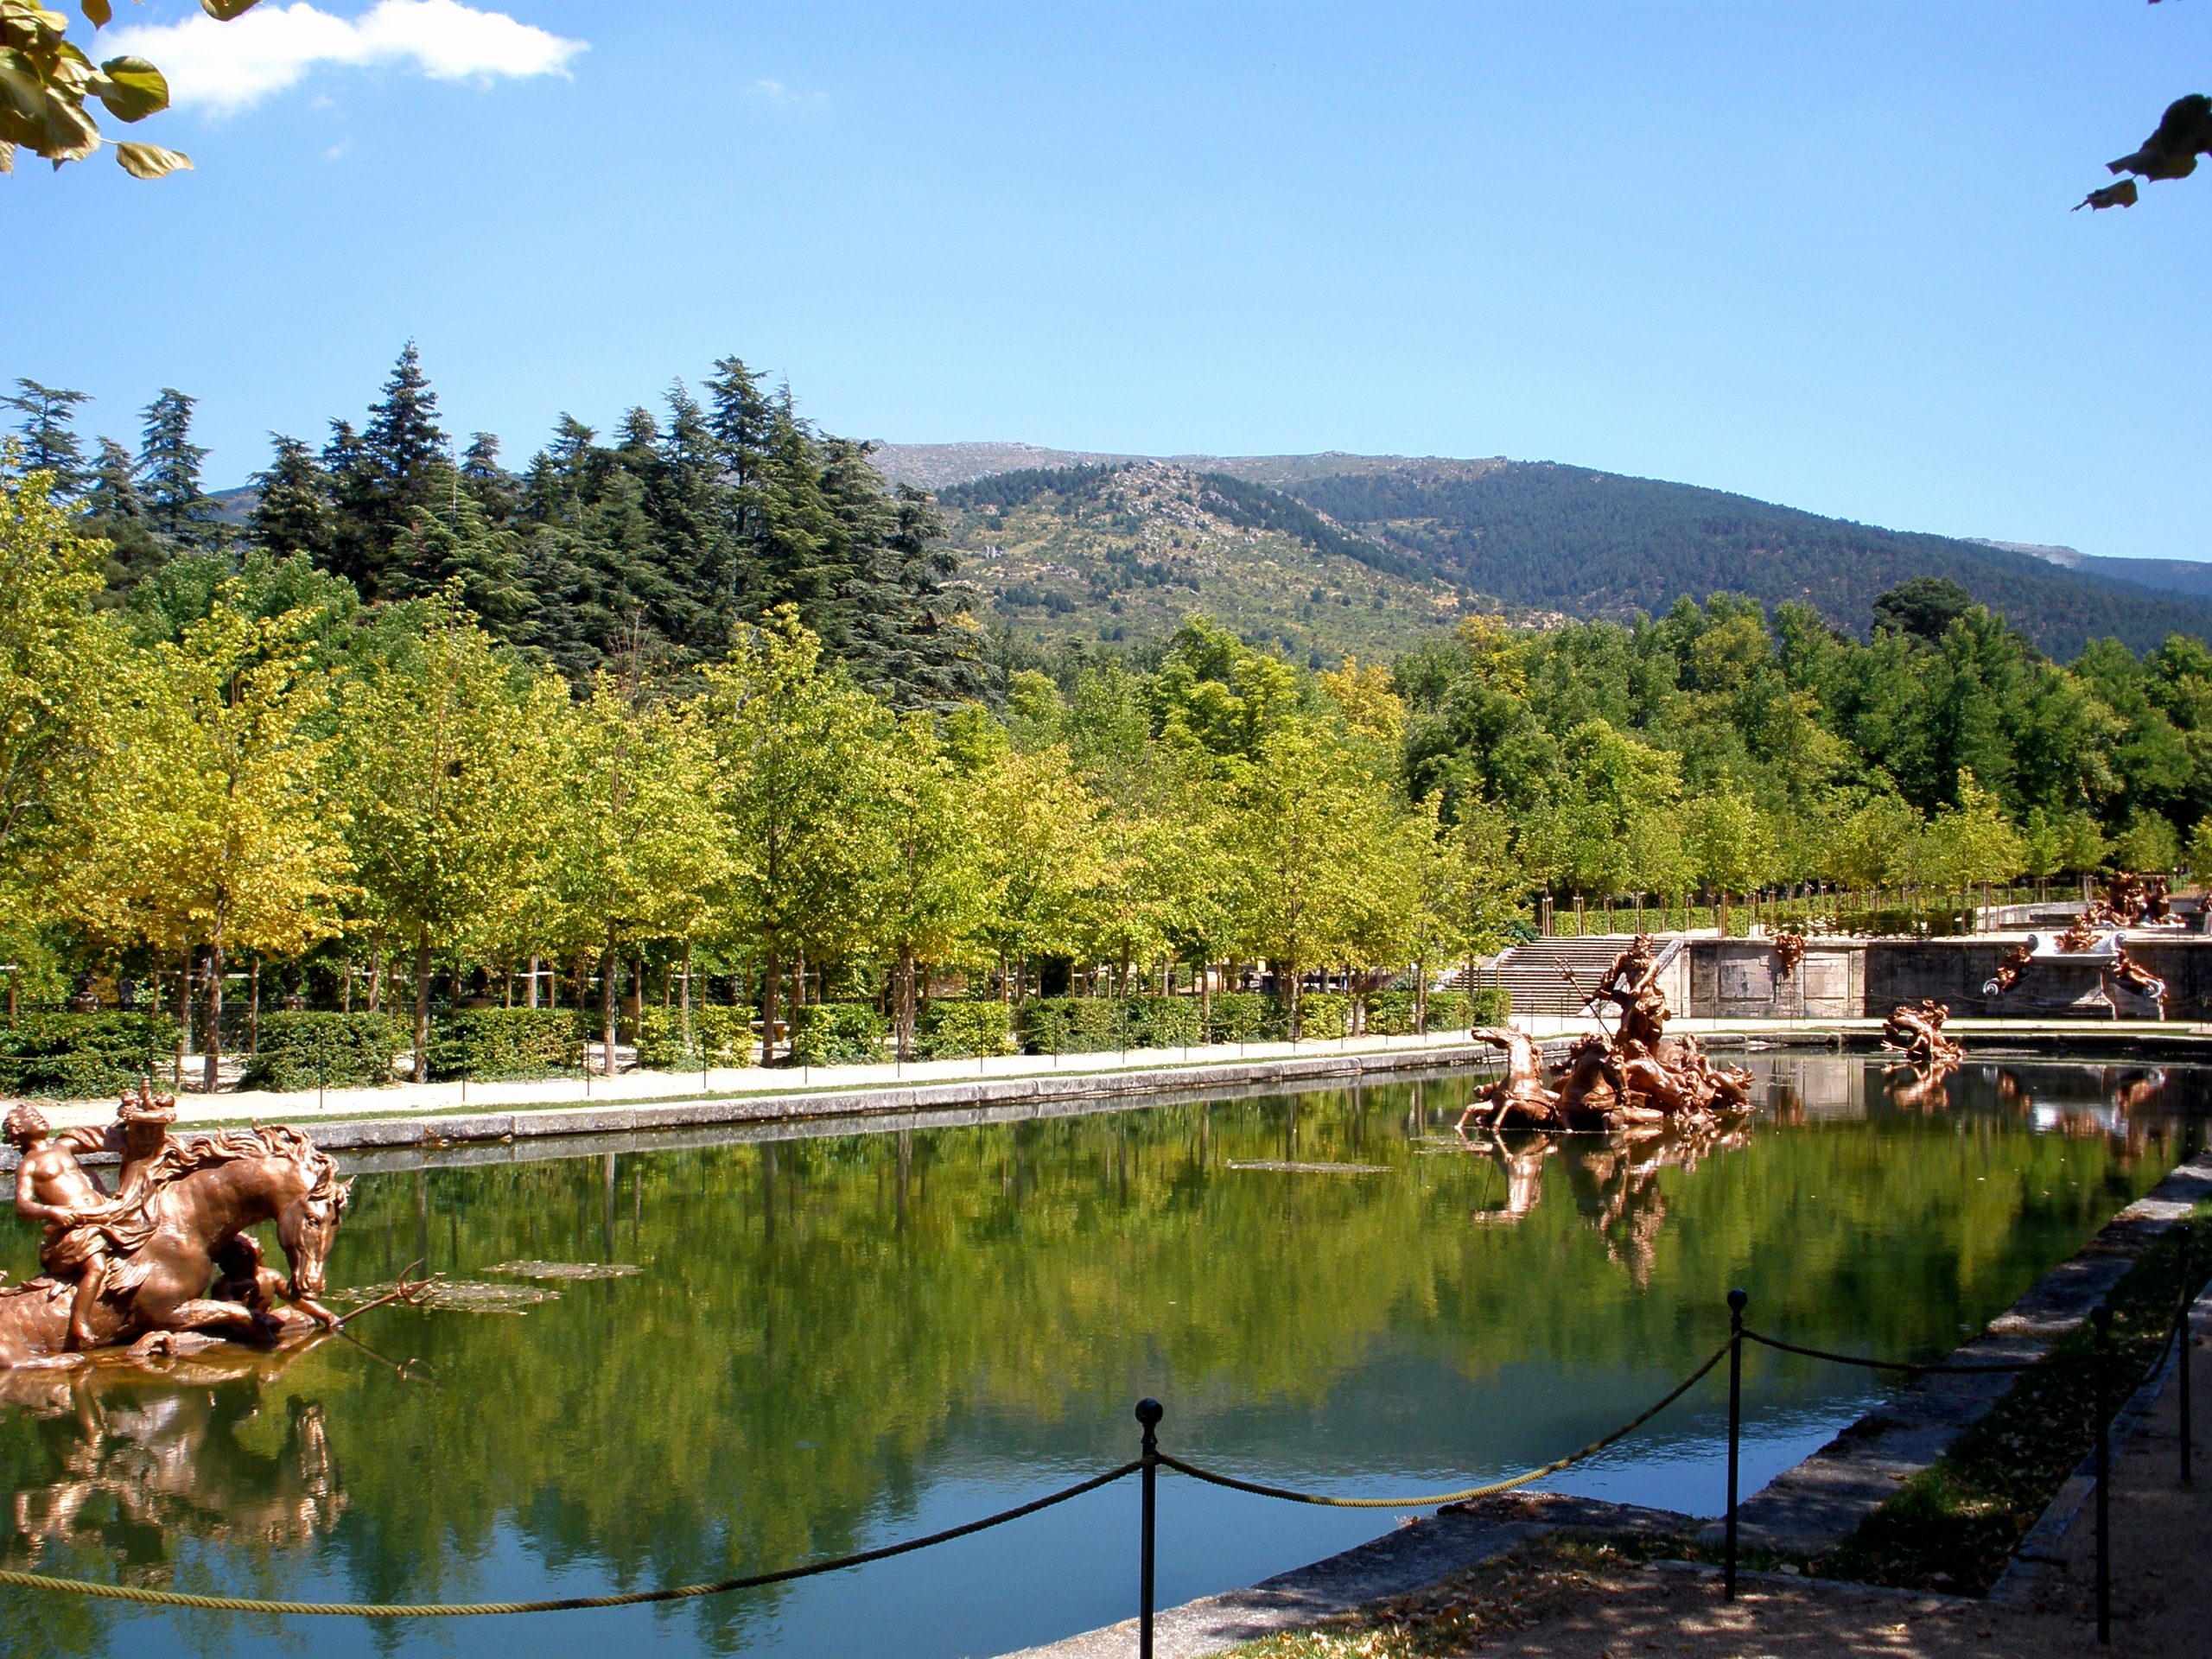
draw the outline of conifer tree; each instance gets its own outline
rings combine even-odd
[[[515,483],[499,464],[499,439],[489,432],[474,433],[462,457],[460,471],[464,486],[473,495],[487,522],[497,527],[505,527],[516,509]]]
[[[282,435],[271,434],[275,451],[270,466],[252,478],[257,498],[249,518],[249,536],[256,544],[276,557],[303,552],[320,567],[329,567],[335,543],[331,479],[303,442]]]
[[[0,399],[0,405],[20,412],[19,430],[22,434],[21,469],[43,471],[51,475],[50,496],[54,500],[72,500],[86,488],[89,481],[73,423],[75,408],[92,400],[82,391],[49,387],[28,378],[16,378],[17,392]]]
[[[353,582],[365,600],[381,598],[396,544],[416,509],[431,506],[435,482],[448,465],[445,435],[439,426],[436,396],[422,371],[417,349],[411,340],[404,347],[362,431],[356,436],[350,427],[337,423],[324,461],[334,477],[338,528],[332,568]]]
[[[156,529],[175,542],[194,543],[203,538],[211,517],[210,506],[200,486],[200,467],[207,449],[191,442],[191,420],[197,399],[172,388],[165,388],[144,410],[138,471],[149,518]]]
[[[522,582],[522,555],[514,532],[488,524],[474,495],[462,488],[459,473],[448,467],[445,499],[435,505],[416,507],[397,541],[386,584],[389,594],[398,599],[451,593],[497,637],[503,637],[528,613],[530,596]]]
[[[124,445],[109,437],[99,438],[99,456],[82,501],[86,514],[86,531],[109,543],[105,563],[106,590],[102,603],[113,603],[128,595],[141,580],[162,565],[167,552],[153,532],[146,505],[137,481],[137,460]]]
[[[857,679],[896,708],[945,710],[983,696],[979,632],[965,611],[961,592],[952,585],[958,559],[944,541],[942,521],[927,493],[902,484],[891,501],[892,521],[887,532],[862,554],[857,574],[846,583],[854,610],[853,632],[847,655]]]
[[[839,556],[849,533],[842,533],[825,494],[814,440],[795,412],[787,389],[772,410],[768,445],[762,460],[758,486],[758,534],[754,543],[762,580],[757,602],[763,608],[781,605],[795,606],[803,623],[831,656],[840,654],[849,640],[850,605],[843,588],[852,572]]]

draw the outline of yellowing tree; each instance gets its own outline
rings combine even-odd
[[[513,919],[541,873],[562,782],[555,774],[552,735],[569,702],[558,677],[532,673],[500,652],[449,593],[432,602],[420,644],[378,664],[342,695],[338,772],[349,810],[349,841],[366,903],[380,930],[412,950],[415,1081],[428,1077],[429,996],[433,951],[483,942]]]
[[[202,620],[134,658],[113,714],[111,749],[76,801],[86,854],[68,868],[67,906],[96,931],[173,950],[208,949],[210,976],[209,1029],[203,1087],[217,1086],[225,962],[234,949],[283,957],[338,930],[340,902],[350,890],[344,806],[325,785],[324,765],[334,741],[316,731],[330,704],[328,676],[310,667],[306,612],[257,620],[233,607],[235,591],[226,591]]]

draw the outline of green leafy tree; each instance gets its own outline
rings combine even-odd
[[[209,1001],[203,1086],[212,1090],[219,1079],[225,966],[233,950],[286,957],[339,930],[340,904],[350,890],[343,805],[325,786],[329,676],[312,667],[304,616],[257,619],[223,601],[175,641],[163,641],[137,655],[116,699],[112,759],[94,770],[74,801],[81,855],[70,864],[61,889],[64,906],[101,937],[207,952]]]
[[[82,493],[90,482],[74,424],[74,410],[91,398],[81,391],[49,387],[28,378],[16,378],[16,393],[0,397],[0,404],[20,413],[21,448],[19,464],[24,471],[41,471],[49,475],[49,493],[57,499],[73,499]]]
[[[524,903],[550,854],[556,807],[570,784],[559,772],[553,737],[569,707],[566,690],[556,680],[527,672],[474,626],[454,591],[434,598],[416,648],[377,665],[344,687],[337,760],[353,858],[370,915],[381,935],[403,944],[412,955],[415,1080],[427,1081],[430,981],[435,953],[466,949],[496,937]]]
[[[918,970],[951,960],[976,924],[988,889],[977,842],[977,817],[973,799],[927,714],[911,713],[873,747],[866,829],[872,851],[864,905],[873,923],[871,941],[893,962],[895,1029],[899,1058],[912,1058]]]

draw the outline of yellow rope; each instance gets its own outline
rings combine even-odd
[[[193,1610],[291,1616],[345,1616],[380,1618],[472,1617],[611,1608],[701,1598],[805,1578],[903,1554],[995,1527],[1095,1491],[1137,1471],[1142,1462],[1133,1461],[1059,1491],[984,1518],[916,1539],[793,1568],[659,1590],[520,1601],[464,1604],[367,1604],[289,1601],[193,1593],[60,1578],[14,1570],[0,1570],[0,1586]]]
[[[1558,1460],[1516,1476],[1453,1492],[1389,1498],[1351,1498],[1325,1496],[1269,1486],[1201,1469],[1163,1452],[1158,1455],[1157,1462],[1205,1482],[1264,1497],[1321,1506],[1348,1509],[1416,1509],[1472,1500],[1508,1491],[1573,1466],[1614,1444],[1648,1422],[1686,1394],[1727,1354],[1730,1344],[1725,1341],[1707,1360],[1666,1395],[1621,1427]]]

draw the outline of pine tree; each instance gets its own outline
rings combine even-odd
[[[207,538],[213,512],[200,486],[200,465],[208,451],[190,440],[192,414],[198,400],[173,388],[165,388],[144,410],[138,469],[149,517],[156,530],[175,542],[194,543]]]
[[[467,608],[496,637],[509,639],[529,610],[530,595],[522,582],[522,554],[514,532],[492,526],[454,468],[447,468],[445,499],[436,505],[415,508],[395,545],[385,587],[391,596],[407,598],[454,592]]]
[[[966,612],[963,590],[956,584],[958,559],[944,541],[944,526],[931,497],[910,486],[901,485],[889,504],[894,518],[888,531],[868,552],[859,573],[846,584],[855,613],[854,632],[846,657],[856,677],[897,709],[942,711],[982,698],[985,689],[980,632]]]
[[[320,461],[329,483],[333,513],[327,569],[353,582],[365,598],[375,598],[374,578],[378,562],[377,538],[378,508],[377,485],[370,456],[360,435],[348,421],[334,420]]]
[[[44,471],[51,475],[50,499],[65,501],[73,499],[87,486],[88,480],[73,423],[75,408],[91,400],[87,393],[50,387],[27,378],[16,378],[17,393],[0,398],[0,405],[17,410],[22,416],[18,428],[22,438],[21,463],[22,471]]]
[[[345,524],[339,541],[350,569],[340,565],[368,600],[380,597],[399,537],[413,522],[416,510],[434,506],[434,483],[450,467],[445,435],[437,423],[437,399],[421,369],[418,349],[411,340],[404,346],[358,441],[358,454],[346,472],[332,469],[339,480],[338,506]]]
[[[853,573],[841,556],[844,540],[823,487],[823,479],[812,435],[795,414],[787,390],[777,405],[757,486],[759,528],[754,544],[761,576],[760,590],[746,607],[753,612],[785,603],[797,607],[801,620],[829,654],[836,655],[848,644],[849,606],[843,587]]]
[[[654,436],[652,464],[645,473],[646,509],[656,531],[660,573],[669,590],[666,614],[658,621],[662,631],[687,661],[720,654],[727,646],[736,609],[739,555],[728,488],[722,484],[715,442],[703,411],[679,381],[668,394],[669,415],[666,427]]]
[[[335,545],[335,528],[332,499],[332,480],[302,441],[273,433],[274,454],[270,467],[254,475],[257,499],[249,518],[249,535],[254,543],[276,557],[303,553],[320,567],[328,568]]]
[[[143,578],[162,566],[167,552],[154,534],[146,505],[137,484],[137,461],[124,445],[109,437],[99,438],[99,454],[82,502],[86,516],[86,530],[109,543],[105,569],[106,588],[101,604],[118,603]]]
[[[474,433],[464,453],[460,470],[463,486],[473,496],[487,522],[497,527],[505,527],[516,511],[517,495],[514,480],[499,464],[499,439],[489,432]]]

